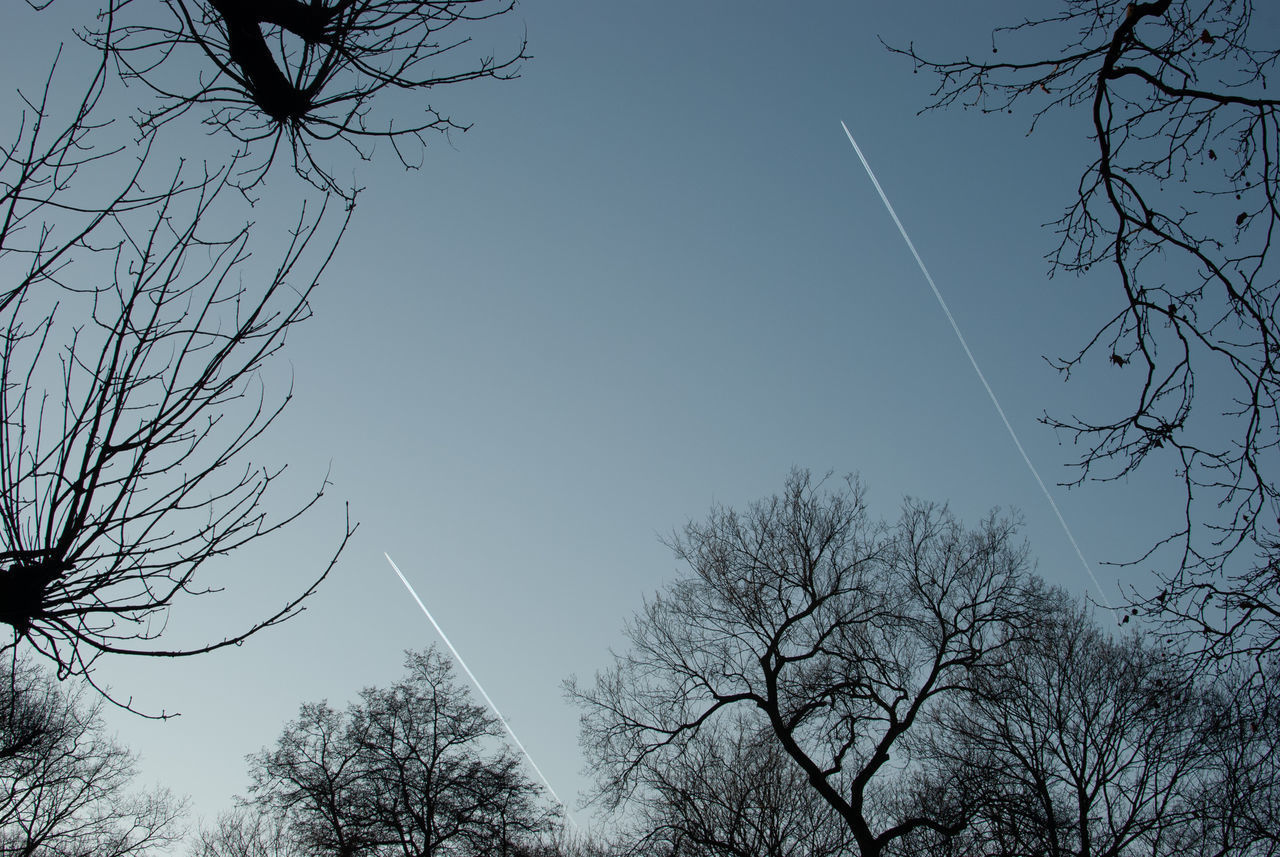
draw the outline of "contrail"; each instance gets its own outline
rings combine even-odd
[[[385,552],[383,553],[394,571],[433,626],[459,665],[474,685],[543,783],[555,801],[564,809],[566,817],[575,830],[578,826],[570,813],[569,807],[558,795],[521,741],[516,735],[507,721],[458,652],[409,582],[389,555]]]
[[[1109,601],[1052,495],[1029,457],[992,388],[988,382],[940,291],[876,177],[869,163],[845,123],[841,121],[841,125],[861,163],[929,285],[971,364],[1027,467],[1035,479],[1060,523],[1062,528],[1085,570],[1097,589],[1105,606],[1110,607]]]

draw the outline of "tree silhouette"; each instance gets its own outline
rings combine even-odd
[[[207,566],[294,521],[324,494],[327,477],[311,498],[284,510],[267,500],[283,469],[257,467],[246,458],[250,446],[276,419],[292,394],[269,397],[262,373],[292,327],[310,316],[309,300],[346,226],[322,205],[303,208],[274,267],[252,259],[250,225],[215,233],[239,195],[262,180],[283,145],[299,172],[326,191],[339,189],[311,152],[313,142],[339,137],[367,157],[366,140],[388,139],[406,164],[403,145],[459,126],[428,107],[421,121],[373,123],[373,105],[388,93],[515,74],[524,46],[502,61],[485,58],[443,70],[471,39],[467,28],[511,11],[512,2],[364,0],[246,2],[242,0],[107,0],[94,25],[77,32],[100,57],[84,95],[73,101],[55,95],[53,67],[39,98],[25,99],[14,137],[0,152],[0,260],[7,276],[0,292],[0,621],[13,630],[0,653],[27,645],[55,663],[61,677],[90,674],[103,653],[178,657],[232,645],[297,614],[336,561],[355,528],[347,521],[331,562],[292,598],[262,610],[260,618],[210,641],[173,647],[161,641],[173,605],[215,591]],[[196,106],[208,107],[207,121],[243,147],[224,167],[179,166],[160,180],[152,165],[167,143],[160,135],[166,124]],[[141,106],[141,139],[114,143],[98,105],[112,73],[143,85],[153,100]],[[38,11],[53,0],[27,0]]]
[[[471,703],[468,692],[456,682],[451,663],[435,649],[406,655],[406,677],[388,689],[368,688],[343,713],[322,702],[302,705],[298,718],[286,726],[275,746],[250,757],[252,782],[248,807],[278,816],[291,836],[308,853],[344,855],[526,854],[552,826],[556,813],[542,805],[539,787],[523,774],[521,758],[502,743],[503,727],[484,707]]]
[[[73,692],[23,661],[14,661],[0,670],[0,854],[36,857],[144,857],[170,845],[180,838],[181,803],[162,790],[139,794],[129,790],[134,774],[134,757],[107,737],[100,715],[101,699],[87,705],[78,692]]]
[[[514,78],[526,56],[524,41],[500,59],[488,53],[465,58],[480,23],[508,14],[515,0],[315,0],[164,0],[160,3],[109,0],[87,38],[110,52],[125,80],[140,82],[158,98],[157,106],[143,108],[140,124],[146,134],[197,106],[208,110],[203,120],[255,151],[245,184],[252,186],[263,177],[280,151],[285,151],[300,174],[320,187],[349,194],[353,191],[339,186],[314,152],[315,144],[334,139],[345,141],[362,157],[368,157],[374,140],[388,140],[405,166],[416,165],[428,133],[467,129],[426,104],[413,118],[387,105],[375,112],[376,102],[398,92],[425,93],[442,86],[476,80]]]
[[[1280,641],[1280,486],[1277,480],[1280,428],[1280,333],[1276,313],[1280,284],[1272,243],[1280,220],[1276,186],[1280,179],[1280,102],[1266,88],[1280,53],[1267,35],[1257,32],[1251,0],[1154,0],[1147,2],[1060,0],[1049,10],[993,32],[990,60],[937,61],[910,47],[898,50],[940,80],[930,110],[958,105],[991,113],[1027,109],[1035,122],[1052,111],[1078,113],[1081,133],[1093,139],[1096,154],[1082,171],[1077,197],[1053,227],[1061,240],[1049,257],[1053,272],[1079,274],[1106,265],[1117,287],[1116,302],[1078,352],[1055,364],[1067,376],[1095,355],[1108,357],[1131,383],[1130,407],[1110,414],[1044,418],[1083,446],[1076,480],[1122,478],[1148,462],[1175,472],[1185,494],[1185,513],[1159,545],[1176,545],[1180,556],[1160,573],[1160,586],[1134,598],[1136,606],[1170,622],[1170,633],[1198,633],[1202,651],[1212,659],[1251,658],[1260,679],[1274,672]]]
[[[1097,626],[1086,611],[1059,592],[1049,592],[1012,647],[1007,662],[975,674],[971,693],[945,711],[935,741],[936,776],[980,797],[960,851],[991,854],[1110,854],[1119,857],[1156,854],[1265,854],[1270,844],[1249,832],[1241,803],[1234,812],[1217,812],[1216,796],[1239,792],[1240,780],[1224,771],[1219,754],[1240,736],[1220,719],[1220,703],[1209,684],[1189,674],[1186,662],[1137,633],[1113,638]]]
[[[28,100],[16,139],[0,155],[0,256],[9,284],[0,298],[0,617],[13,633],[0,652],[26,644],[56,664],[60,675],[90,675],[94,661],[104,653],[162,656],[189,655],[231,645],[293,616],[332,568],[337,556],[291,600],[263,610],[261,618],[214,641],[178,649],[160,643],[173,604],[212,592],[205,566],[290,523],[317,501],[328,482],[291,511],[268,513],[265,502],[282,469],[258,468],[246,459],[247,448],[276,420],[290,395],[268,398],[261,373],[293,327],[311,314],[308,301],[344,227],[338,223],[329,242],[318,237],[327,214],[303,211],[275,265],[261,266],[251,259],[249,225],[216,234],[210,223],[223,219],[231,166],[213,173],[181,168],[151,190],[146,152],[136,161],[125,149],[95,149],[94,138],[104,127],[94,117],[106,76],[105,55],[86,94],[59,127],[47,82],[41,98]],[[339,553],[353,529],[336,537]]]
[[[665,587],[628,624],[629,647],[588,687],[568,686],[582,708],[582,744],[598,782],[596,798],[612,809],[624,807],[630,828],[624,853],[716,857],[858,854],[862,857],[1021,857],[1033,854],[1126,857],[1272,856],[1280,844],[1274,710],[1262,710],[1243,692],[1250,675],[1199,674],[1178,652],[1137,631],[1113,636],[1100,629],[1083,606],[1028,574],[1026,549],[1015,544],[1012,524],[989,518],[970,530],[940,507],[911,500],[893,525],[871,520],[857,482],[831,492],[798,471],[781,494],[741,512],[716,507],[704,523],[690,523],[671,544],[694,573]]]
[[[651,772],[681,766],[731,718],[740,717],[773,741],[799,773],[798,779],[830,807],[863,857],[878,857],[921,829],[948,835],[965,827],[964,794],[915,803],[902,798],[934,709],[965,688],[971,672],[1001,657],[1023,605],[1027,551],[1014,543],[1014,525],[991,517],[974,529],[964,528],[945,508],[910,501],[894,526],[873,522],[856,481],[828,492],[805,472],[793,472],[783,493],[740,513],[716,507],[705,523],[689,523],[671,547],[694,571],[653,598],[627,627],[631,646],[588,688],[568,687],[583,709],[582,743],[597,777],[600,798],[613,808],[650,786]]]

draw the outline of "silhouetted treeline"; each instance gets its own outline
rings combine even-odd
[[[942,506],[910,500],[892,522],[872,517],[858,481],[819,480],[796,471],[781,494],[740,512],[720,507],[670,540],[692,571],[651,598],[627,625],[631,644],[590,686],[569,685],[583,712],[583,745],[597,777],[597,805],[616,811],[600,840],[578,837],[505,740],[499,722],[456,680],[451,662],[434,649],[406,655],[404,678],[387,688],[368,687],[346,707],[306,702],[272,745],[249,757],[249,786],[236,811],[201,825],[185,847],[196,857],[391,857],[397,855],[824,857],[892,855],[1258,857],[1279,853],[1275,712],[1255,694],[1236,694],[1226,675],[1197,676],[1188,659],[1131,624],[1100,626],[1092,609],[1036,578],[1014,522],[993,515],[968,527]],[[134,793],[131,756],[104,736],[95,695],[88,699],[20,660],[4,672],[0,730],[0,853],[44,857],[148,855],[178,848],[180,804],[164,792]]]
[[[833,484],[796,471],[782,493],[740,512],[716,507],[706,521],[690,523],[670,544],[693,572],[652,597],[626,627],[632,645],[588,686],[569,684],[583,711],[583,746],[598,777],[596,798],[626,818],[631,852],[689,855],[1060,855],[1265,855],[1280,850],[1274,714],[1254,697],[1235,693],[1225,674],[1200,679],[1186,658],[1127,625],[1111,633],[1098,625],[1092,611],[1034,577],[1013,523],[993,515],[968,528],[944,507],[909,500],[895,522],[874,520],[856,480]]]

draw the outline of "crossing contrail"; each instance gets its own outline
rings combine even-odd
[[[433,626],[459,665],[469,678],[538,776],[553,798],[564,810],[566,818],[576,830],[577,825],[570,813],[568,805],[561,799],[498,708],[463,659],[402,572],[394,562],[388,553],[384,552],[384,556],[409,593]]]
[[[942,309],[971,364],[1027,467],[1042,491],[1085,570],[1097,589],[1105,606],[1110,607],[1109,601],[1090,565],[1084,556],[1072,532],[1048,488],[1025,450],[998,399],[978,363],[940,291],[876,177],[869,163],[845,123],[841,121],[841,126],[884,205],[904,240]]]

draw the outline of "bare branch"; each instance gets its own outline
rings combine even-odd
[[[325,0],[321,3],[298,0],[162,0],[166,20],[157,20],[155,4],[113,0],[99,13],[100,23],[83,37],[110,52],[123,79],[142,83],[157,98],[158,106],[142,110],[139,126],[146,135],[196,107],[204,109],[203,121],[242,143],[251,156],[238,181],[251,188],[264,178],[275,158],[283,152],[301,176],[321,188],[352,196],[355,190],[341,186],[316,154],[315,146],[333,139],[344,141],[359,158],[368,159],[375,140],[386,139],[406,167],[416,167],[428,134],[468,130],[427,103],[416,117],[406,119],[402,109],[385,106],[375,113],[375,105],[401,92],[422,93],[453,84],[485,79],[508,80],[518,76],[521,62],[528,58],[524,39],[504,57],[474,53],[473,40],[484,24],[512,12],[515,0]],[[186,73],[192,60],[201,70],[195,81]]]

